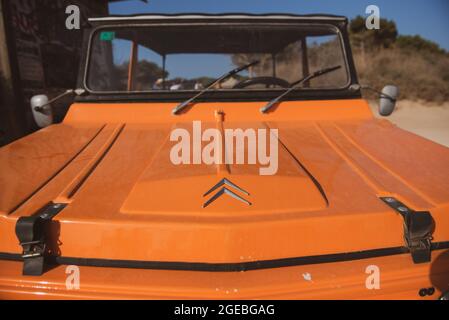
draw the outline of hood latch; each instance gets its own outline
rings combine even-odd
[[[51,232],[51,219],[58,214],[61,210],[65,208],[67,204],[63,203],[52,203],[46,205],[46,206],[37,213],[31,216],[26,216],[20,217],[17,221],[15,231],[18,239],[23,249],[22,256],[24,264],[23,265],[23,275],[32,275],[37,276],[43,274],[45,270],[46,256],[51,248],[49,248],[48,243],[50,237],[48,232]]]
[[[392,197],[380,197],[381,200],[400,214],[404,220],[404,238],[406,245],[410,252],[414,263],[417,264],[431,261],[431,242],[435,224],[430,212],[426,211],[415,211],[411,209],[398,200]]]

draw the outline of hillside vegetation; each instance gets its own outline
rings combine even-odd
[[[350,27],[351,41],[360,84],[368,84],[379,89],[388,84],[396,84],[400,89],[400,99],[421,100],[439,103],[449,101],[449,53],[441,48],[436,44],[419,36],[398,36],[397,28],[393,21],[381,19],[381,28],[377,30],[366,30],[365,21],[361,16],[351,20]]]

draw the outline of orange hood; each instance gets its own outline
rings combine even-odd
[[[177,117],[170,114],[173,104],[74,104],[63,123],[48,127],[0,149],[0,252],[20,253],[21,249],[15,236],[14,227],[18,217],[32,215],[51,201],[67,203],[67,207],[53,219],[59,222],[58,239],[60,255],[70,257],[128,260],[233,263],[349,252],[403,246],[403,221],[400,215],[380,201],[379,197],[392,195],[414,210],[429,210],[436,221],[434,241],[449,241],[449,149],[401,130],[385,121],[373,119],[366,103],[362,100],[286,102],[268,114],[260,114],[258,110],[263,103],[201,103]],[[274,175],[259,175],[259,164],[190,164],[174,165],[169,157],[174,142],[169,139],[173,128],[184,128],[191,132],[192,121],[200,120],[206,128],[278,129],[278,168]],[[223,186],[229,191],[207,203]],[[208,193],[222,178],[229,182]],[[223,121],[216,121],[217,110],[223,110]]]

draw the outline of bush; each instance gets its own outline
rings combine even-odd
[[[424,39],[418,35],[413,36],[399,36],[396,41],[396,45],[400,48],[406,50],[417,51],[443,55],[447,53],[445,50],[439,47],[439,45],[431,41]]]
[[[405,50],[400,48],[393,48],[389,49],[373,50],[364,53],[364,57],[357,49],[354,54],[361,84],[368,84],[377,88],[381,88],[385,85],[390,84],[396,84],[400,89],[400,97],[408,99],[419,99],[441,103],[449,100],[449,61],[449,57],[440,54],[415,52],[411,54],[409,50]]]
[[[418,36],[397,36],[396,24],[392,21],[381,19],[381,30],[366,30],[363,17],[356,17],[350,24],[349,30],[352,42],[355,62],[361,84],[368,84],[379,89],[388,84],[396,84],[400,89],[400,97],[407,99],[418,99],[440,103],[449,101],[449,54],[437,44]]]

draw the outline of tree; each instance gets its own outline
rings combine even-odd
[[[162,68],[161,68],[155,63],[146,60],[142,60],[137,62],[134,73],[134,83],[133,88],[139,91],[147,90],[151,90],[153,85],[157,79],[162,78],[167,78],[169,74],[167,71],[163,72]],[[129,61],[124,61],[122,64],[115,66],[114,72],[114,76],[112,76],[112,80],[115,82],[112,86],[118,90],[126,90],[128,81]]]
[[[381,18],[380,21],[380,29],[368,30],[365,25],[365,20],[362,16],[358,16],[350,21],[349,29],[352,40],[354,44],[368,48],[389,48],[397,40],[398,33],[396,25],[394,21]]]
[[[154,83],[157,79],[162,78],[167,78],[169,74],[167,71],[164,72],[161,67],[160,67],[155,63],[150,61],[144,60],[140,60],[142,61],[139,61],[136,67],[136,72],[135,79],[137,82],[144,83]]]
[[[437,54],[444,54],[448,53],[437,44],[429,40],[425,39],[418,35],[414,36],[399,36],[396,42],[398,47],[402,49],[415,51],[426,52]]]

